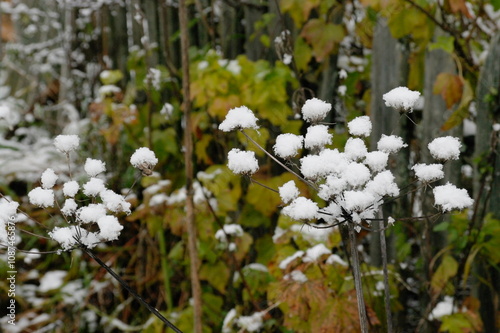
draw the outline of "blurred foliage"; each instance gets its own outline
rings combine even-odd
[[[341,229],[315,229],[281,215],[279,195],[230,172],[225,165],[227,151],[236,146],[256,151],[261,166],[254,179],[273,189],[292,179],[240,133],[224,134],[216,129],[230,108],[247,105],[260,119],[260,129],[248,134],[270,152],[278,133],[302,133],[303,124],[297,114],[306,97],[319,96],[323,80],[333,93],[330,101],[334,106],[334,147],[343,147],[347,138],[344,123],[358,115],[369,113],[371,51],[376,18],[386,16],[392,35],[410,50],[408,88],[422,90],[425,51],[439,49],[453,55],[459,69],[456,74],[439,74],[433,88],[455,111],[443,125],[444,130],[460,125],[469,115],[469,106],[475,97],[479,65],[472,61],[485,50],[486,32],[468,23],[472,11],[485,15],[480,1],[449,0],[441,2],[403,0],[353,2],[280,0],[278,13],[240,4],[226,13],[234,23],[246,19],[255,30],[245,38],[242,31],[227,29],[208,6],[193,18],[191,60],[192,131],[195,139],[195,200],[203,300],[204,332],[222,332],[225,316],[234,308],[239,317],[262,311],[264,322],[262,332],[347,332],[360,331],[353,281]],[[131,188],[132,214],[121,219],[125,228],[119,240],[95,250],[102,259],[185,333],[193,331],[186,229],[182,134],[184,130],[182,100],[177,54],[178,27],[172,22],[157,28],[156,45],[147,44],[139,13],[111,1],[71,7],[75,18],[71,54],[65,54],[62,42],[53,48],[52,39],[63,32],[64,9],[53,2],[45,1],[2,15],[2,25],[10,23],[9,31],[18,31],[18,42],[10,37],[3,54],[2,73],[9,72],[10,95],[25,111],[15,128],[2,127],[3,138],[20,145],[77,128],[83,141],[81,155],[72,157],[74,177],[81,177],[81,164],[89,155],[107,162],[107,181],[115,191]],[[463,288],[477,281],[491,284],[491,276],[482,276],[474,267],[478,265],[499,270],[500,221],[489,214],[473,226],[466,211],[432,227],[435,232],[445,231],[448,245],[432,258],[432,276],[426,277],[419,243],[422,237],[413,224],[420,221],[400,221],[389,231],[394,237],[394,261],[389,266],[391,308],[402,326],[415,328],[419,323],[404,321],[413,315],[426,321],[428,313],[410,301],[430,289],[434,306],[445,295],[455,296],[462,310],[441,318],[437,326],[441,332],[480,332],[484,326],[479,316],[480,298],[458,295],[457,287]],[[45,327],[47,331],[112,332],[135,331],[164,332],[163,324],[144,309],[123,290],[102,269],[78,251],[30,259],[29,254],[18,252],[18,320],[26,331]],[[22,221],[19,228],[44,236],[54,226],[62,223],[55,210],[37,210],[26,204],[25,194],[38,184],[19,175],[20,181],[1,180],[0,191],[19,201],[32,220]],[[372,332],[385,332],[382,274],[379,268],[367,263],[362,267],[365,296]],[[257,36],[263,49],[275,51],[278,55],[256,60],[244,52],[248,44],[234,46],[237,55],[228,60],[203,26],[204,19],[217,26],[219,35],[241,44]],[[142,177],[128,164],[131,153],[138,147],[149,146],[160,160],[152,177]],[[281,270],[280,263],[287,257],[321,243],[333,252],[307,264],[297,259]],[[19,233],[19,249],[53,251],[58,246],[46,238]],[[42,277],[55,269],[67,272],[60,287],[44,291],[39,289]],[[435,38],[437,10],[459,27],[449,25],[445,35]],[[139,2],[147,17],[177,15],[175,6],[166,5],[152,14],[144,1]],[[228,223],[242,226],[243,234],[214,237]],[[369,235],[359,233],[360,253],[368,259]],[[47,26],[48,41],[38,30],[29,35],[29,26],[38,22]],[[126,30],[125,13],[139,15],[130,22],[132,35],[119,35]],[[60,77],[66,56],[70,60],[72,77]],[[69,93],[58,101],[59,82],[66,79]],[[5,305],[7,285],[3,274],[0,278],[1,303]],[[61,160],[52,157],[43,168],[54,165],[62,171]],[[299,271],[308,279],[303,284],[289,277]],[[452,31],[477,31],[476,38],[465,37]],[[224,328],[229,332],[240,331],[235,319]],[[304,195],[313,196],[305,185],[297,184]],[[335,79],[323,79],[330,69],[335,72]],[[0,260],[0,272],[6,272],[4,260]],[[258,17],[243,16],[255,9]],[[125,53],[118,53],[122,45],[129,45]],[[62,106],[71,104],[77,115]],[[4,148],[11,153],[22,148]],[[489,163],[480,169],[492,171]],[[344,94],[337,91],[339,86],[345,86]],[[154,40],[152,27],[147,36]],[[38,40],[45,43],[27,47]],[[16,20],[3,20],[7,14]],[[497,10],[498,0],[490,3]]]

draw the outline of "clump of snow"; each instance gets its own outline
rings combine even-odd
[[[77,217],[80,222],[85,223],[95,223],[102,217],[106,215],[106,209],[104,205],[102,204],[89,204],[88,206],[82,207],[77,211]]]
[[[395,178],[393,174],[388,170],[384,170],[386,171],[381,172],[375,176],[372,180],[367,183],[365,189],[369,192],[377,196],[383,197],[387,195],[390,196],[399,196],[399,188],[395,182]]]
[[[332,254],[327,258],[326,263],[327,264],[331,265],[335,263],[336,263],[342,266],[346,267],[349,265],[343,260],[342,260],[340,256],[336,254]]]
[[[257,124],[257,119],[254,114],[247,106],[235,107],[237,108],[230,109],[223,122],[219,125],[219,129],[225,132],[229,132],[238,129],[242,129],[249,128],[258,129],[259,127]]]
[[[95,159],[89,158],[87,158],[84,167],[85,172],[91,177],[94,177],[101,173],[106,171],[105,164],[103,161]]]
[[[51,238],[60,244],[63,249],[64,250],[68,250],[75,246],[76,242],[75,238],[77,234],[76,230],[75,229],[80,227],[72,226],[70,227],[55,227],[52,231],[48,233]]]
[[[356,136],[362,136],[367,137],[370,135],[372,128],[372,124],[369,117],[367,116],[361,116],[354,119],[347,124],[349,131],[350,134]]]
[[[51,207],[54,205],[55,198],[54,197],[54,192],[50,189],[44,189],[40,187],[36,187],[28,193],[28,198],[30,203],[36,206],[44,208]]]
[[[143,175],[151,175],[153,167],[159,162],[155,155],[153,151],[146,147],[141,147],[136,150],[132,155],[130,159],[130,163],[136,168],[142,171]]]
[[[325,125],[312,125],[314,126],[308,126],[304,141],[305,148],[310,149],[323,149],[325,145],[331,144],[332,136],[328,131],[328,127]]]
[[[352,212],[362,212],[377,201],[374,195],[367,191],[355,191],[352,190],[343,192],[344,200],[343,206],[347,209]]]
[[[370,171],[364,164],[354,162],[349,164],[342,175],[342,178],[350,185],[354,187],[363,185],[370,179],[371,175]]]
[[[406,87],[396,87],[382,96],[386,106],[391,107],[399,111],[413,112],[412,111],[415,104],[419,98],[420,92],[411,90]]]
[[[115,216],[109,215],[105,215],[107,216],[100,217],[97,221],[100,230],[99,237],[103,240],[108,241],[117,240],[123,227]]]
[[[58,135],[54,140],[54,144],[57,150],[63,153],[67,154],[72,151],[78,148],[79,144],[79,137],[76,135]]]
[[[242,151],[234,147],[228,154],[228,162],[227,166],[233,173],[238,174],[242,174],[249,175],[253,174],[258,171],[259,168],[257,159],[255,157],[255,153],[251,151]]]
[[[451,160],[457,160],[459,157],[461,144],[458,138],[449,136],[445,136],[447,137],[442,137],[434,139],[433,141],[428,144],[428,148],[432,156],[436,159],[444,161]]]
[[[58,178],[57,174],[55,173],[53,169],[49,168],[42,173],[41,179],[41,183],[43,189],[49,189],[53,188]]]
[[[88,196],[93,196],[93,197],[97,196],[101,192],[105,190],[106,188],[102,179],[96,178],[91,178],[88,182],[83,185],[83,193]]]
[[[381,151],[371,151],[373,152],[368,152],[365,157],[364,164],[365,164],[374,172],[379,172],[385,169],[387,165],[388,161],[388,153]]]
[[[14,201],[6,201],[8,200],[2,198],[0,201],[0,221],[6,222],[14,216],[16,215],[17,209],[19,207],[19,203],[18,203]]]
[[[100,197],[101,197],[102,203],[109,211],[117,213],[119,212],[123,212],[130,215],[130,209],[131,205],[130,202],[126,201],[122,195],[118,194],[111,190],[105,189],[99,193]]]
[[[301,110],[304,120],[311,123],[315,123],[323,120],[330,111],[332,107],[332,105],[317,98],[313,98],[306,101]]]
[[[346,189],[348,184],[346,179],[330,175],[327,178],[325,183],[320,185],[320,189],[318,192],[318,196],[324,200],[329,200],[334,197],[342,193]]]
[[[304,283],[308,281],[308,279],[306,275],[301,271],[297,270],[295,270],[284,276],[284,279],[287,280],[291,279],[292,280],[299,283]]]
[[[300,258],[304,255],[304,251],[299,250],[292,255],[286,258],[280,262],[279,267],[279,268],[283,270],[287,268],[289,264],[295,260],[295,259]]]
[[[279,187],[279,194],[282,201],[286,204],[287,204],[298,197],[300,193],[293,180],[292,180]]]
[[[392,135],[388,136],[383,134],[382,135],[380,139],[377,144],[377,148],[378,150],[389,154],[398,152],[401,148],[407,147],[407,144],[404,143],[402,138],[398,136]]]
[[[74,181],[69,181],[63,184],[63,194],[68,197],[74,197],[78,191],[79,190],[79,186],[78,182]]]
[[[76,210],[78,207],[78,206],[75,200],[71,198],[67,199],[66,198],[63,208],[61,209],[61,213],[66,216],[72,215]]]
[[[365,144],[362,139],[358,138],[349,138],[346,143],[344,149],[345,156],[349,159],[354,161],[357,160],[362,159],[368,153],[367,148]]]
[[[276,142],[273,148],[276,155],[282,158],[289,158],[297,155],[299,150],[302,149],[304,138],[301,136],[287,133],[285,134],[281,134],[276,138]]]
[[[50,271],[46,273],[45,274],[40,280],[40,284],[38,288],[39,292],[46,292],[50,290],[57,289],[61,287],[67,274],[67,271],[57,270],[53,270],[55,271]]]
[[[458,310],[453,304],[454,299],[450,296],[445,296],[443,300],[443,301],[440,302],[436,304],[436,305],[429,315],[428,319],[431,320],[438,320],[445,316],[450,315],[454,313]]]
[[[265,313],[263,312],[257,312],[249,316],[243,316],[239,317],[237,321],[237,325],[242,329],[246,330],[248,332],[256,332],[260,331],[263,325],[263,317]]]
[[[215,234],[215,238],[221,242],[223,243],[227,243],[228,241],[227,236],[239,237],[243,236],[244,232],[241,226],[237,224],[227,224],[223,226],[223,229],[219,229]]]
[[[470,197],[465,189],[460,189],[452,184],[448,183],[446,185],[438,186],[433,189],[433,192],[436,205],[440,206],[443,212],[448,212],[456,209],[461,210],[472,206],[474,202]]]
[[[282,211],[283,214],[292,218],[296,220],[310,220],[316,218],[318,211],[318,204],[309,199],[304,197],[299,197],[294,199],[291,204],[285,207]]]
[[[320,243],[311,248],[308,249],[303,259],[301,260],[304,262],[316,262],[322,256],[326,254],[331,254],[331,250],[328,249],[324,244]]]
[[[443,165],[441,164],[415,164],[412,168],[415,172],[415,176],[422,182],[428,183],[444,178]]]

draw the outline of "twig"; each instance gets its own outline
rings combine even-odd
[[[383,273],[384,291],[385,297],[384,299],[386,315],[387,327],[387,333],[393,333],[392,324],[392,316],[390,302],[390,293],[388,276],[388,272],[387,263],[388,263],[387,256],[387,249],[385,231],[384,220],[379,221],[380,235],[380,243]]]
[[[349,237],[349,240],[351,247],[352,269],[355,283],[355,287],[357,299],[358,311],[360,322],[361,333],[368,333],[368,322],[365,305],[361,277],[360,268],[360,264],[357,250],[355,232],[353,223],[348,223],[347,225]]]
[[[109,273],[118,282],[128,291],[143,305],[152,313],[157,317],[170,328],[175,332],[180,333],[184,333],[179,329],[167,319],[155,308],[147,302],[126,283],[119,275],[108,266],[98,257],[89,249],[85,245],[81,244],[80,249],[87,254]]]

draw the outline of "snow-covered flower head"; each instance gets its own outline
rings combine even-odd
[[[420,96],[420,92],[411,90],[406,87],[397,87],[383,95],[383,97],[386,106],[391,107],[401,112],[412,112],[416,102]]]
[[[435,159],[443,161],[452,160],[457,160],[459,157],[461,144],[458,138],[449,136],[444,137],[440,137],[435,139],[427,145],[431,154]]]
[[[316,123],[323,120],[330,111],[332,107],[332,105],[317,98],[313,98],[306,101],[301,110],[304,120],[310,123]]]
[[[324,148],[324,146],[330,144],[332,139],[332,134],[330,134],[326,125],[314,125],[308,127],[306,135],[304,141],[305,148],[310,149],[318,149],[320,150]]]
[[[381,138],[380,139],[377,144],[377,146],[378,150],[389,154],[398,152],[401,148],[407,147],[407,144],[404,143],[402,138],[398,136],[392,135],[387,136],[387,135],[382,134]]]
[[[219,129],[225,132],[229,132],[238,129],[242,129],[249,128],[258,129],[257,120],[258,120],[253,113],[247,106],[241,106],[236,108],[230,109],[225,118],[223,122],[219,125]]]
[[[280,134],[276,139],[276,144],[272,147],[276,155],[282,158],[289,158],[297,155],[299,150],[302,149],[304,138],[301,136],[288,133],[284,134]]]
[[[136,168],[140,170],[144,176],[148,176],[152,174],[152,170],[158,162],[158,160],[155,155],[153,151],[146,147],[141,147],[136,150],[133,154],[130,159],[130,163]]]
[[[36,187],[28,193],[28,198],[30,203],[36,206],[44,208],[50,207],[54,206],[54,192],[50,189],[44,189],[40,187]]]
[[[76,135],[58,135],[54,140],[54,144],[57,150],[63,153],[67,154],[72,151],[77,149],[80,141],[78,136]]]
[[[258,171],[259,167],[258,162],[255,156],[255,153],[251,151],[243,151],[239,149],[235,148],[228,152],[228,167],[233,173],[238,174],[251,175]]]
[[[53,169],[49,168],[48,167],[43,173],[41,177],[41,183],[43,188],[45,189],[49,189],[53,188],[58,178]]]
[[[445,184],[447,185],[438,186],[433,189],[435,204],[440,207],[443,212],[449,212],[453,210],[460,210],[471,207],[473,205],[474,201],[468,194],[465,189],[460,189],[453,185],[449,183]]]
[[[105,164],[103,161],[95,159],[89,158],[87,158],[85,164],[84,169],[87,174],[91,177],[94,177],[101,173],[106,171]]]
[[[361,117],[357,117],[351,121],[347,124],[349,131],[350,134],[356,136],[362,136],[367,137],[370,135],[372,128],[372,124],[369,117],[367,116],[359,116]]]

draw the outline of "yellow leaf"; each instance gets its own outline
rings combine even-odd
[[[431,286],[432,290],[435,294],[439,294],[443,289],[452,277],[456,275],[458,268],[458,264],[456,260],[450,255],[444,255],[441,263],[436,271],[433,275],[431,281]]]
[[[312,47],[314,55],[318,62],[320,62],[333,52],[336,46],[341,42],[345,35],[344,28],[340,25],[325,22],[319,19],[312,19],[305,24],[302,31],[301,36],[305,38]]]

